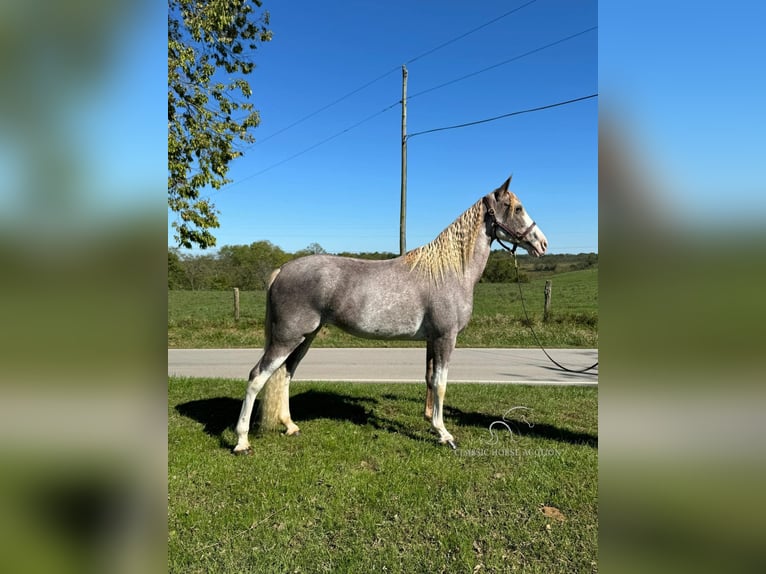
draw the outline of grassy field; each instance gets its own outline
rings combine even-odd
[[[228,291],[168,291],[168,348],[222,348],[237,347],[258,348],[263,346],[263,322],[265,310],[265,291],[241,292],[240,297],[240,321],[233,320],[233,294]],[[538,277],[523,285],[524,299],[534,327],[544,345],[548,347],[594,348],[598,346],[598,268],[554,274],[548,277],[552,280],[552,318],[544,324],[542,320],[545,277]],[[458,345],[464,347],[529,347],[536,345],[524,319],[518,289],[515,283],[481,283],[476,286],[473,318],[458,340]],[[316,338],[314,347],[423,346],[422,342],[390,341],[377,341],[353,337],[333,327],[325,327]]]
[[[168,476],[168,566],[170,572],[296,572],[473,572],[597,572],[597,389],[580,387],[565,388],[455,384],[448,387],[444,422],[460,443],[457,452],[437,444],[422,416],[424,390],[421,385],[383,384],[293,383],[291,411],[303,434],[297,438],[271,434],[250,438],[256,454],[248,457],[233,457],[234,431],[244,385],[236,380],[169,379]],[[495,423],[505,416],[514,434]]]

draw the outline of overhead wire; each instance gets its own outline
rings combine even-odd
[[[308,152],[344,134],[369,121],[398,105],[401,102],[395,102],[387,107],[300,151],[261,170],[222,187],[212,195],[216,195],[224,189],[228,189],[271,170]],[[568,100],[512,112],[492,117],[465,123],[430,129],[406,135],[406,140],[425,134],[467,127],[490,122],[510,117],[544,110],[567,105],[581,101],[598,97],[597,93]]]
[[[507,12],[483,24],[445,42],[416,56],[405,62],[405,64],[410,64],[443,48],[472,34],[508,16],[536,2],[538,0],[530,0],[530,1]]]
[[[339,98],[316,110],[296,121],[280,129],[266,137],[259,140],[243,149],[248,149],[260,143],[262,143],[302,123],[324,111],[334,106],[386,77],[392,73],[400,69],[400,66],[391,69],[385,73],[355,89],[345,94]]]
[[[271,170],[308,152],[344,134],[369,121],[391,109],[400,103],[396,102],[377,112],[314,144],[300,151],[261,170],[222,187],[219,191],[223,190],[224,188],[228,189]]]
[[[599,26],[593,26],[576,33],[533,49],[513,57],[476,71],[459,77],[426,89],[408,96],[408,101],[422,95],[453,84],[515,61],[568,41],[597,29]]]
[[[358,127],[402,103],[400,99],[369,116],[327,137],[296,153],[252,174],[225,185],[218,189],[213,195],[267,172],[315,149]],[[408,96],[408,100],[453,84],[560,44],[598,28],[598,25],[586,29],[500,62]],[[406,139],[428,133],[460,128],[489,122],[513,116],[565,105],[597,96],[597,93],[592,95],[529,109],[514,112],[463,124],[426,130],[407,135]],[[243,149],[248,149],[296,126],[381,80],[401,68],[397,66],[383,74],[272,134]],[[412,58],[406,62],[408,64],[425,57],[536,2],[537,0],[530,1],[443,43]]]
[[[396,71],[400,70],[400,66],[395,66],[379,76],[367,82],[303,117],[267,136],[243,148],[245,150],[249,149],[287,131],[326,110],[332,107],[385,78]],[[405,64],[410,64],[416,61],[432,54],[439,50],[515,13],[528,6],[535,3],[538,0],[530,0],[524,4],[506,12],[464,33],[454,37],[406,61]]]
[[[566,105],[593,98],[598,97],[598,93],[588,95],[568,100],[545,105],[512,112],[492,117],[470,122],[430,129],[412,133],[406,136],[407,140],[420,135],[442,131],[462,128],[490,122],[509,117],[535,112]]]

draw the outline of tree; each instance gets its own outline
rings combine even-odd
[[[223,246],[219,251],[219,259],[223,269],[229,273],[231,286],[240,288],[244,290],[258,290],[266,288],[272,272],[289,260],[290,256],[280,248],[267,241],[259,241],[248,245],[241,245]]]
[[[517,270],[511,258],[507,253],[495,250],[491,252],[485,269],[481,278],[481,282],[494,283],[514,282],[517,281]],[[522,271],[518,271],[518,277],[521,282],[529,282],[527,274]]]
[[[250,103],[239,101],[251,97],[252,91],[245,78],[256,68],[250,57],[259,42],[271,41],[268,12],[255,13],[253,6],[261,7],[261,0],[168,0],[168,203],[171,210],[179,215],[181,221],[173,223],[179,245],[189,249],[195,244],[202,248],[214,246],[216,241],[209,229],[219,227],[217,212],[211,200],[200,197],[200,190],[207,186],[217,189],[230,181],[226,176],[231,161],[243,153],[236,147],[239,142],[252,143],[254,139],[250,131],[259,125],[259,114]]]
[[[219,266],[217,256],[210,254],[203,255],[185,255],[182,259],[182,264],[184,268],[188,285],[191,290],[208,290],[214,288],[215,280],[218,274],[217,271]]]
[[[310,244],[305,248],[294,253],[294,257],[301,257],[310,255],[321,254],[325,254],[328,252],[319,244],[315,242]]]
[[[176,249],[168,249],[168,266],[167,270],[168,282],[168,289],[181,289],[187,286],[187,282],[186,273],[183,264]]]

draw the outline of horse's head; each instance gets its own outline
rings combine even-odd
[[[508,189],[511,180],[510,176],[502,186],[484,198],[484,201],[492,231],[492,238],[522,246],[529,254],[538,257],[544,254],[547,249],[547,240],[544,234],[528,214],[518,197]]]

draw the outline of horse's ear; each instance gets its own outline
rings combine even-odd
[[[493,197],[496,202],[500,202],[504,194],[508,192],[509,187],[512,177],[511,176],[497,189],[492,193]]]

